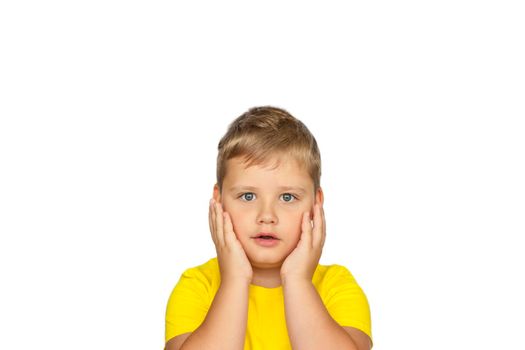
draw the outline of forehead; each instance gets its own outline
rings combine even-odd
[[[287,187],[298,186],[306,188],[313,186],[313,182],[306,168],[299,163],[295,158],[285,155],[278,157],[274,157],[262,164],[256,164],[248,166],[244,158],[238,157],[230,159],[226,163],[226,172],[223,185],[228,187],[239,186],[253,186],[262,187],[263,185],[270,186]]]

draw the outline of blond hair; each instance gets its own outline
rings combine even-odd
[[[226,165],[228,160],[237,157],[243,157],[247,167],[254,165],[266,164],[270,159],[277,155],[284,155],[293,157],[309,174],[314,184],[314,191],[320,187],[321,165],[320,154],[316,140],[305,125],[286,111],[279,108],[268,106],[251,108],[232,122],[227,131],[218,144],[217,171],[217,183],[221,191],[226,172]]]

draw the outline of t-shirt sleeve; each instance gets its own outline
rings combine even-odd
[[[166,311],[165,334],[165,342],[176,336],[188,332],[192,332],[199,327],[204,320],[211,304],[210,291],[210,283],[204,275],[198,269],[193,268],[185,271],[181,276],[177,284],[174,288],[169,298]]]
[[[343,266],[337,265],[334,274],[330,280],[330,291],[325,305],[329,313],[336,322],[341,326],[346,326],[356,328],[362,331],[372,338],[371,329],[371,322],[369,305],[366,296],[363,291],[357,283],[351,273]]]

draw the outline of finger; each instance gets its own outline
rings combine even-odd
[[[237,239],[234,232],[232,223],[231,218],[227,212],[223,212],[224,222],[224,238],[226,243],[232,245]]]
[[[322,244],[323,234],[323,220],[321,211],[320,206],[321,205],[318,204],[314,205],[314,219],[313,217],[314,224],[312,236],[313,236],[313,244],[314,246],[318,246]]]
[[[213,233],[215,240],[216,241],[217,241],[216,218],[217,213],[216,212],[216,203],[214,199],[212,202],[211,210],[212,216],[212,221]]]
[[[324,211],[324,207],[321,206],[321,211],[323,227],[322,234],[322,242],[321,247],[324,247],[324,245],[326,238],[326,220]]]
[[[312,245],[312,230],[310,218],[310,214],[306,211],[304,214],[303,212],[302,229],[301,240],[304,240],[304,244],[305,244],[309,247],[313,246]]]
[[[213,203],[213,199],[211,199],[209,205],[209,216],[208,214],[209,220],[209,224],[211,236],[213,241],[215,245],[217,245],[217,241],[215,233],[214,222],[214,217],[213,210],[214,212]]]
[[[225,242],[224,240],[223,225],[223,217],[221,204],[216,202],[215,205],[215,213],[216,217],[215,224],[216,224],[215,229],[217,240],[218,241],[220,246],[224,246]]]

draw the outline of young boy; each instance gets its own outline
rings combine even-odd
[[[371,331],[369,307],[366,297],[348,270],[340,265],[320,265],[319,261],[325,239],[325,224],[323,208],[323,192],[320,186],[321,162],[316,140],[305,125],[284,110],[272,107],[260,107],[251,109],[235,120],[219,143],[217,165],[217,179],[209,209],[209,225],[217,256],[204,264],[185,270],[169,298],[166,315],[166,350],[190,349],[353,349],[362,350],[371,348]]]

